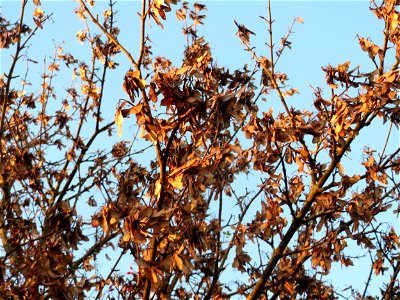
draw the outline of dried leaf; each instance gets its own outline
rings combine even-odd
[[[175,253],[174,256],[174,260],[179,270],[182,270],[183,268],[183,264],[182,260],[179,256],[179,255]]]
[[[339,175],[343,177],[345,174],[345,169],[341,163],[339,162],[337,165],[337,170],[338,168]]]
[[[117,125],[118,129],[118,137],[121,138],[122,136],[122,126],[124,119],[124,118],[122,114],[121,110],[117,109],[116,114],[114,118],[115,124]]]

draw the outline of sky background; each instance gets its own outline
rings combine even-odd
[[[274,20],[274,29],[275,42],[279,45],[280,37],[286,34],[289,26],[294,18],[301,16],[305,24],[296,23],[294,33],[291,37],[292,49],[284,53],[277,67],[278,71],[287,73],[292,86],[298,88],[300,93],[289,100],[289,105],[298,106],[313,110],[313,93],[311,87],[325,87],[324,76],[320,66],[335,65],[351,60],[351,68],[360,65],[360,71],[373,72],[373,66],[366,53],[362,52],[358,44],[357,36],[370,37],[378,46],[382,41],[382,24],[369,10],[369,1],[272,1],[272,13]],[[247,62],[252,63],[248,53],[244,51],[239,39],[235,37],[237,29],[233,22],[234,19],[256,33],[252,40],[258,55],[268,56],[268,50],[264,43],[268,40],[267,24],[258,15],[267,16],[267,1],[198,1],[206,4],[208,9],[204,27],[200,28],[200,33],[204,35],[209,42],[216,62],[231,69],[240,68]],[[45,26],[45,31],[40,31],[33,40],[29,52],[29,57],[41,63],[30,66],[30,70],[39,80],[44,56],[50,57],[54,55],[54,46],[62,43],[66,52],[71,51],[84,61],[88,47],[77,42],[75,34],[84,28],[84,24],[75,17],[74,10],[77,4],[72,1],[42,1],[42,10],[54,13],[52,22]],[[153,43],[153,54],[170,58],[176,65],[180,64],[185,41],[181,33],[182,24],[177,22],[174,13],[169,13],[164,24],[166,29],[162,30],[153,23],[153,27],[148,32]],[[141,4],[137,1],[125,1],[116,2],[117,24],[121,29],[120,42],[137,57],[139,37],[139,24],[136,12]],[[108,110],[105,116],[107,122],[113,120],[118,99],[126,97],[121,88],[124,74],[129,68],[129,62],[121,55],[115,60],[122,65],[117,71],[111,71],[106,98]],[[348,284],[355,284],[362,287],[368,275],[370,263],[368,258],[361,268],[358,263],[354,269],[335,268],[330,278],[332,283],[344,287]],[[354,154],[345,167],[350,168],[361,161],[361,150],[365,144],[380,151],[385,137],[385,128],[372,126],[361,137],[353,150]],[[19,13],[20,1],[1,1],[2,16],[16,20]],[[56,79],[59,86],[69,86],[73,70],[68,69]],[[7,71],[10,63],[10,52],[4,49],[1,54],[1,73]],[[392,148],[400,146],[398,133],[394,133],[388,146]],[[272,99],[265,103],[263,109],[267,110],[271,105],[277,110],[283,109]],[[124,137],[129,139],[129,126],[135,122],[131,120],[124,123]],[[97,1],[96,6],[100,11],[107,6],[108,1]],[[371,291],[377,292],[380,285],[379,279],[372,284]],[[21,73],[27,66],[23,63],[18,66]],[[29,23],[32,18],[28,15]],[[393,218],[392,223],[398,222]]]

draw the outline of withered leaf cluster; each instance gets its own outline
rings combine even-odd
[[[14,51],[7,68],[0,78],[0,298],[11,299],[222,299],[337,299],[349,291],[354,299],[397,299],[400,294],[398,276],[400,270],[398,229],[391,224],[399,210],[400,149],[389,146],[399,125],[400,51],[399,2],[391,0],[371,4],[371,10],[384,24],[381,42],[358,36],[360,47],[374,67],[369,71],[348,61],[323,67],[327,84],[325,88],[314,88],[314,99],[305,99],[313,109],[307,110],[291,100],[300,90],[290,85],[288,75],[280,71],[278,61],[291,47],[292,27],[304,19],[296,17],[286,36],[275,39],[270,8],[266,17],[261,17],[269,31],[269,55],[252,46],[253,31],[233,20],[250,62],[233,71],[217,64],[210,45],[199,26],[206,22],[206,5],[168,0],[144,0],[137,16],[140,27],[138,52],[129,49],[118,40],[123,33],[117,26],[116,4],[112,1],[104,12],[99,14],[96,2],[79,0],[75,13],[87,25],[75,35],[90,50],[91,60],[84,60],[58,46],[37,79],[28,69],[38,61],[28,59],[26,74],[19,74],[16,68],[39,30],[44,30],[51,15],[42,10],[40,1],[34,1],[31,12],[26,0],[21,2],[21,18],[16,23],[0,16],[0,47]],[[182,25],[186,41],[181,64],[175,66],[168,58],[153,55],[148,26],[163,26],[172,10]],[[371,272],[364,287],[354,286],[343,292],[327,280],[333,265],[355,269],[366,261]],[[373,125],[382,129],[382,143],[377,150],[360,144],[361,138]],[[125,99],[108,99],[110,92],[116,97],[115,86],[109,86],[110,72],[115,69],[121,74],[120,94]],[[64,76],[64,71],[72,73],[72,81],[61,88],[57,84],[57,76]],[[371,289],[379,275],[386,276],[376,296]],[[116,60],[124,54],[131,65],[120,66]],[[277,99],[281,105],[270,108],[269,99]]]

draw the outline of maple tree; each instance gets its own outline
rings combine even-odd
[[[140,47],[136,54],[119,42],[120,29],[116,25],[115,3],[111,2],[102,16],[96,15],[94,1],[78,1],[76,14],[87,26],[77,33],[78,40],[90,46],[91,61],[82,61],[58,45],[51,61],[46,63],[38,86],[32,73],[17,74],[16,70],[38,30],[44,30],[51,16],[42,11],[40,0],[34,0],[33,25],[26,25],[28,1],[22,0],[19,20],[14,22],[1,17],[1,47],[13,50],[10,66],[1,76],[0,125],[0,241],[0,293],[4,299],[112,299],[229,299],[233,297],[253,299],[334,299],[343,296],[326,279],[333,264],[357,267],[358,258],[350,255],[350,247],[367,250],[371,259],[371,272],[364,289],[351,292],[355,299],[395,299],[400,297],[398,278],[400,267],[398,252],[400,243],[397,231],[379,218],[398,212],[400,149],[389,149],[385,143],[381,150],[365,147],[358,170],[347,170],[344,158],[351,155],[360,134],[373,124],[390,124],[387,140],[400,122],[399,88],[400,36],[398,1],[390,0],[371,4],[371,11],[384,23],[381,46],[370,38],[358,37],[360,46],[373,63],[375,69],[364,71],[348,62],[323,67],[329,92],[316,87],[312,111],[302,110],[286,102],[299,91],[288,84],[288,75],[277,70],[279,59],[291,45],[289,40],[295,23],[304,21],[297,17],[279,47],[274,44],[272,8],[262,20],[268,27],[270,53],[261,55],[251,42],[254,32],[235,20],[237,35],[254,66],[231,71],[215,63],[210,46],[197,28],[205,22],[206,5],[172,0],[143,0],[140,13]],[[163,26],[173,11],[182,24],[187,41],[180,66],[174,66],[168,58],[153,55],[148,26]],[[111,104],[104,104],[104,91],[108,89],[109,72],[117,68],[126,73],[120,83],[127,96],[116,104],[114,120],[104,117]],[[123,122],[135,123],[127,141],[122,139],[110,146],[101,142],[108,136],[122,136]],[[54,82],[63,69],[74,71],[70,87],[59,88]],[[369,295],[372,277],[382,274],[388,278],[377,296]],[[111,249],[115,252],[106,275],[98,271],[101,255]],[[264,110],[262,98],[277,97],[282,106]],[[253,173],[260,179],[252,190],[243,188],[243,181]],[[129,273],[117,271],[124,259],[132,265]],[[242,273],[241,279],[233,281],[228,275],[232,268]],[[130,66],[119,66],[115,59],[122,56],[129,60]]]

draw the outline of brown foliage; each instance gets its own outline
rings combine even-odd
[[[382,299],[398,298],[399,239],[395,229],[379,221],[382,214],[398,211],[400,158],[398,149],[390,149],[384,145],[381,153],[366,147],[360,168],[353,172],[346,169],[345,156],[350,154],[361,133],[374,122],[389,123],[397,128],[400,122],[398,97],[400,50],[397,2],[388,0],[370,7],[376,16],[384,21],[383,43],[380,47],[367,38],[359,37],[359,43],[377,69],[362,73],[358,67],[351,69],[351,61],[323,68],[331,95],[323,94],[321,89],[315,89],[314,111],[307,111],[288,106],[287,99],[297,93],[297,89],[287,85],[288,75],[275,71],[278,60],[292,44],[289,40],[295,22],[304,22],[297,17],[278,48],[274,48],[271,11],[264,20],[269,27],[271,56],[259,56],[250,39],[255,33],[236,21],[237,35],[255,63],[253,69],[246,67],[232,71],[214,64],[211,48],[196,28],[205,21],[206,5],[182,3],[175,15],[182,23],[187,42],[181,66],[174,66],[167,58],[152,56],[150,37],[145,35],[149,22],[161,27],[178,1],[144,0],[140,14],[141,38],[137,60],[118,40],[120,30],[115,25],[114,5],[111,1],[102,19],[92,13],[94,1],[81,1],[76,10],[77,16],[100,31],[96,33],[88,26],[77,34],[78,41],[90,45],[92,61],[82,61],[59,47],[41,75],[41,84],[32,90],[27,75],[20,87],[15,83],[17,63],[38,29],[45,29],[49,17],[40,7],[40,1],[34,1],[33,29],[25,24],[27,1],[22,1],[20,19],[15,25],[1,17],[1,48],[11,48],[14,54],[9,70],[0,79],[1,96],[0,103],[0,239],[3,250],[0,257],[0,294],[9,299],[83,299],[91,295],[102,298],[138,299],[228,299],[237,295],[253,299],[334,299],[340,294],[324,280],[334,264],[350,267],[357,264],[358,258],[348,255],[349,244],[367,250],[371,258],[371,273],[363,291],[353,293],[355,298],[364,299],[374,275],[389,273],[390,279],[382,289]],[[125,55],[131,64],[125,71],[121,85],[128,98],[118,102],[114,120],[105,121],[104,91],[107,87],[108,71],[121,67],[114,60],[117,55]],[[130,140],[119,140],[108,147],[101,142],[109,135],[122,137],[125,119],[134,120],[137,131]],[[73,82],[64,92],[54,84],[55,77],[65,68],[73,70]],[[263,97],[277,96],[283,107],[276,113],[271,109],[264,111],[258,100]],[[106,275],[98,271],[104,255],[113,262]],[[226,276],[234,268],[242,273],[241,281],[227,281]],[[248,190],[244,179],[255,174],[262,179]],[[126,275],[117,271],[124,259],[134,265]],[[389,48],[395,49],[395,57],[389,57]],[[116,254],[111,259],[106,253],[111,249]],[[259,73],[261,78],[260,87],[255,82]]]

